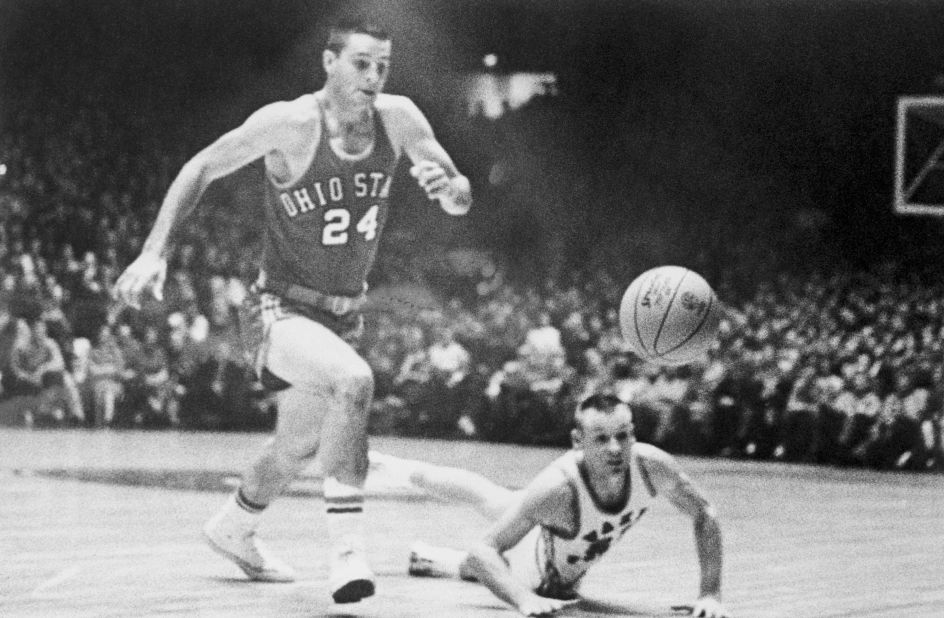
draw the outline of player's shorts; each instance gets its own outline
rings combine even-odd
[[[325,310],[300,303],[288,301],[277,295],[267,292],[259,292],[254,287],[239,308],[238,319],[239,332],[245,358],[256,369],[257,375],[261,376],[264,369],[266,342],[272,324],[280,320],[296,316],[307,318],[323,325],[349,343],[354,344],[363,332],[363,315],[356,311],[339,316]]]
[[[533,528],[514,548],[504,552],[503,556],[515,578],[540,596],[563,600],[571,600],[578,597],[581,580],[568,584],[562,583],[553,564],[553,556],[548,555],[546,548],[551,547],[550,539],[541,538],[551,533],[540,526]]]

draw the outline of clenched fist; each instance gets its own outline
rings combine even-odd
[[[166,278],[167,266],[166,259],[153,253],[144,252],[133,262],[126,269],[117,280],[113,290],[113,296],[135,308],[140,308],[141,294],[146,290],[150,290],[155,299],[163,300],[163,286]]]

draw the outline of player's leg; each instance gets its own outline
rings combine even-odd
[[[455,467],[437,465],[421,461],[395,457],[375,451],[370,451],[370,463],[372,467],[389,473],[393,476],[400,478],[436,497],[446,501],[467,504],[489,520],[495,520],[511,505],[518,493],[497,484],[478,473]]]
[[[459,468],[432,464],[420,461],[398,458],[371,450],[370,457],[371,465],[403,479],[434,496],[447,501],[467,504],[490,520],[494,520],[510,506],[520,494],[499,485],[479,474]],[[467,566],[468,552],[452,548],[431,545],[423,542],[417,542],[411,548],[407,573],[414,576],[474,579]]]
[[[252,579],[260,581],[286,582],[295,580],[292,569],[269,552],[263,543],[255,537],[255,532],[264,511],[301,469],[306,461],[317,449],[324,410],[310,405],[313,396],[307,392],[309,384],[292,385],[274,374],[266,367],[263,378],[269,388],[276,390],[275,396],[279,412],[274,433],[265,443],[261,452],[244,474],[241,485],[227,501],[221,510],[205,524],[204,533],[211,547],[234,562]],[[272,333],[286,329],[292,330],[299,318],[288,318],[272,324]],[[271,333],[265,347],[271,349]]]
[[[260,581],[285,582],[294,581],[294,573],[290,567],[271,554],[262,542],[255,537],[255,530],[264,511],[304,465],[305,449],[300,439],[291,437],[294,432],[297,437],[306,436],[311,440],[309,446],[312,451],[317,447],[317,432],[320,425],[315,422],[320,416],[315,412],[306,412],[301,409],[306,399],[301,389],[292,387],[277,394],[279,413],[275,434],[267,440],[259,456],[244,475],[241,485],[217,514],[208,521],[204,528],[204,534],[213,549],[236,563],[252,579]]]
[[[412,547],[408,572],[411,576],[426,577],[441,577],[458,578],[470,581],[477,580],[469,564],[469,551],[418,543]],[[544,564],[538,551],[538,540],[543,531],[540,527],[535,527],[514,547],[505,553],[504,557],[514,577],[531,589],[536,590],[542,581]]]
[[[337,424],[354,429],[360,425],[356,422],[347,423],[345,419],[366,416],[366,404],[372,384],[368,367],[348,344],[324,326],[302,317],[294,316],[277,321],[271,326],[266,346],[265,367],[269,384],[281,389],[277,394],[279,418],[275,433],[246,474],[242,485],[223,512],[207,524],[208,531],[214,526],[234,529],[258,546],[252,535],[260,514],[308,462],[325,441],[323,433],[339,440]],[[331,487],[340,487],[337,492],[326,491],[329,530],[337,548],[339,538],[351,537],[344,530],[354,530],[353,536],[360,538],[363,479],[358,483],[355,463],[336,463],[334,457],[330,468],[341,480]],[[254,572],[231,556],[252,578],[283,582],[290,578],[285,569],[263,551],[249,553],[252,559],[261,559],[262,570]],[[372,575],[365,566],[356,573],[357,593],[372,585]],[[337,526],[337,512],[331,508],[340,493],[346,521]],[[359,551],[352,562],[363,562]]]
[[[292,384],[302,386],[307,396],[304,407],[320,411],[320,436],[316,446],[325,474],[323,487],[328,530],[331,546],[330,586],[335,602],[355,602],[374,593],[374,577],[366,563],[364,542],[363,487],[367,472],[367,425],[370,401],[373,395],[373,375],[369,366],[345,340],[321,324],[302,318],[297,318],[299,325],[294,328],[276,329],[280,322],[273,325],[266,367],[274,374]],[[312,449],[293,471],[297,474],[315,453]]]
[[[349,360],[337,374],[347,376],[337,394],[341,397],[327,413],[323,424],[319,457],[324,475],[323,488],[328,528],[332,546],[329,586],[336,603],[355,602],[374,593],[374,579],[365,559],[364,528],[364,485],[367,475],[368,461],[367,426],[370,401],[373,393],[373,380],[370,368],[359,356]]]
[[[495,520],[510,507],[519,494],[495,483],[481,475],[467,470],[418,462],[410,475],[411,482],[434,496],[450,501],[465,503],[490,520]],[[416,576],[436,576],[457,577],[470,580],[474,579],[467,566],[468,552],[451,548],[439,547],[420,542],[411,547],[408,569],[409,574]]]
[[[239,493],[248,503],[265,506],[271,503],[297,475],[318,449],[323,419],[327,413],[325,405],[313,405],[319,398],[317,393],[308,391],[305,386],[291,386],[276,393],[275,397],[278,411],[276,427],[273,435],[265,444],[262,451],[244,474]]]

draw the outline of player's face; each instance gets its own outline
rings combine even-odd
[[[634,430],[631,411],[627,405],[621,405],[608,414],[592,410],[585,415],[580,429],[575,432],[575,445],[583,451],[585,464],[594,472],[609,474],[622,474],[628,469],[632,446],[635,442]]]
[[[379,40],[369,35],[361,33],[354,33],[348,36],[346,44],[337,54],[329,50],[325,51],[324,59],[327,81],[326,85],[340,102],[356,107],[365,107],[373,103],[376,97],[383,89],[389,72],[391,51],[391,42]]]

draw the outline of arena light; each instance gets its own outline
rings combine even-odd
[[[557,76],[553,73],[514,72],[505,74],[487,70],[480,70],[466,74],[462,87],[462,95],[465,101],[467,112],[470,116],[479,115],[494,119],[500,117],[509,109],[516,110],[538,96],[554,96],[558,94]]]

